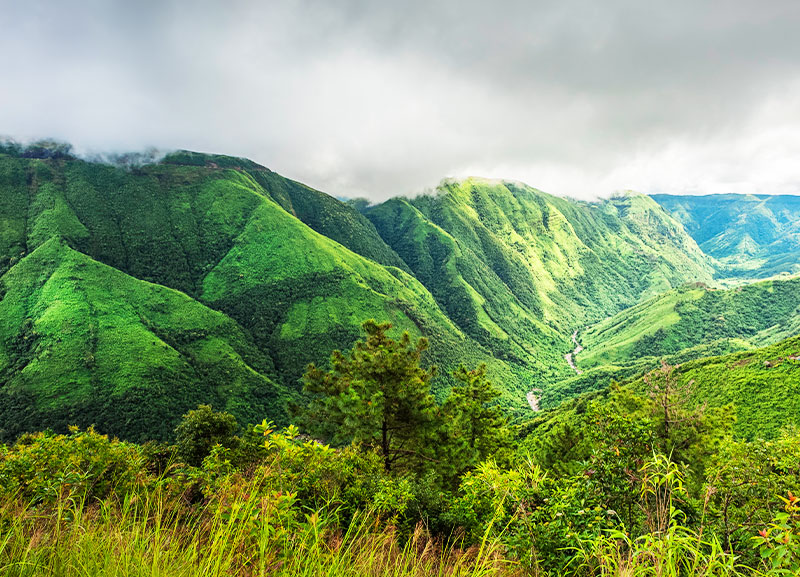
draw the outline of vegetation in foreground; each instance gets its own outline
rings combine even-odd
[[[454,378],[461,383],[442,405],[432,401],[428,383],[433,368],[419,365],[426,342],[388,338],[386,325],[367,322],[367,335],[349,354],[334,353],[329,370],[310,366],[304,382],[316,401],[295,413],[312,438],[293,426],[276,431],[268,422],[239,428],[232,415],[203,406],[186,414],[171,444],[134,444],[75,429],[69,434],[31,433],[0,449],[0,572],[4,575],[546,575],[707,576],[797,575],[800,563],[800,434],[789,429],[773,441],[744,441],[732,435],[732,411],[688,404],[692,385],[681,383],[668,364],[648,375],[643,391],[620,387],[567,403],[563,408],[511,427],[493,404],[497,396],[483,368],[459,370]]]

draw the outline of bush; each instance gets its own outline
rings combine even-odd
[[[25,503],[38,504],[51,504],[66,497],[89,501],[106,498],[111,495],[124,496],[138,485],[143,475],[143,460],[141,447],[97,434],[91,426],[86,432],[72,428],[69,435],[55,435],[48,433],[25,434],[12,447],[0,446],[0,495],[7,497],[13,496]]]
[[[176,428],[177,455],[186,463],[198,467],[210,453],[212,448],[217,444],[232,448],[238,441],[234,435],[238,430],[238,425],[234,416],[226,412],[215,412],[210,405],[200,405],[197,409],[188,412]]]

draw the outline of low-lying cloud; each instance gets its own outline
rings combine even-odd
[[[52,137],[67,140],[84,153],[184,148],[246,156],[279,172],[336,195],[367,196],[375,200],[420,190],[447,176],[477,175],[520,180],[553,193],[589,198],[623,189],[683,193],[800,193],[800,34],[800,4],[793,2],[529,2],[486,2],[246,1],[223,2],[87,0],[0,0],[0,52],[5,55],[0,96],[0,132],[22,138]]]

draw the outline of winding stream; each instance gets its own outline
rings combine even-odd
[[[575,364],[575,356],[585,349],[577,341],[578,330],[575,330],[572,336],[572,340],[575,345],[575,347],[573,351],[564,355],[566,361],[570,367],[577,374],[581,376],[582,372]],[[533,389],[525,395],[531,408],[534,412],[538,412],[540,409],[539,404],[540,398],[541,400],[542,389]]]
[[[582,346],[577,341],[578,330],[575,330],[572,336],[572,340],[576,347],[571,353],[567,353],[564,357],[570,368],[574,370],[576,374],[580,375],[582,372],[575,364],[574,359],[577,354],[584,350]]]

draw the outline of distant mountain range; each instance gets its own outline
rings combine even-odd
[[[156,164],[122,167],[79,160],[67,152],[0,147],[0,437],[8,439],[26,430],[96,424],[98,429],[136,440],[168,438],[181,414],[203,402],[231,411],[242,421],[286,420],[286,402],[300,397],[299,379],[307,362],[325,363],[332,349],[351,346],[364,319],[391,320],[396,330],[429,337],[432,346],[427,360],[441,366],[434,391],[441,396],[450,384],[448,373],[460,364],[487,364],[509,410],[526,411],[525,394],[575,375],[562,357],[573,348],[572,333],[599,322],[586,336],[590,345],[577,362],[632,364],[636,355],[673,354],[683,347],[703,347],[720,338],[742,349],[796,334],[794,285],[776,283],[736,293],[681,287],[692,282],[712,286],[715,278],[760,277],[797,270],[800,252],[779,254],[797,240],[798,203],[757,198],[758,211],[773,228],[762,234],[740,220],[752,217],[752,197],[725,197],[725,210],[714,211],[707,197],[623,196],[597,202],[569,201],[517,183],[476,179],[443,182],[433,194],[390,200],[378,205],[341,201],[240,158],[177,151]],[[750,306],[774,310],[751,327]],[[781,244],[779,231],[795,231]]]
[[[800,196],[782,195],[737,195],[727,194],[700,196],[652,195],[653,199],[665,208],[677,220],[682,223],[704,252],[715,259],[719,277],[750,278],[764,278],[783,273],[800,273]]]

